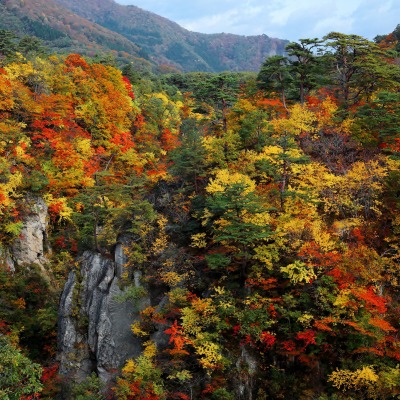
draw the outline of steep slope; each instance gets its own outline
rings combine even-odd
[[[74,52],[92,56],[101,53],[112,51],[117,58],[133,59],[145,56],[140,47],[121,35],[71,12],[58,3],[52,0],[2,0],[0,4],[0,29],[12,30],[20,34],[34,35],[44,40],[47,45],[58,52]]]
[[[55,0],[60,4],[81,16],[120,34],[137,44],[158,64],[165,63],[186,71],[221,71],[225,70],[238,71],[256,71],[268,55],[283,54],[284,48],[288,42],[284,40],[271,38],[265,35],[247,37],[230,34],[203,34],[188,31],[177,24],[169,20],[135,6],[126,6],[120,5],[111,0],[87,0],[83,2],[78,0]]]

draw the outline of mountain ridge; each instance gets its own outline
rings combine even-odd
[[[119,57],[130,61],[145,60],[156,65],[164,65],[183,72],[196,71],[219,72],[227,70],[232,71],[257,71],[267,56],[282,54],[288,41],[281,39],[271,38],[266,35],[252,36],[244,36],[226,33],[210,34],[191,32],[166,18],[132,5],[121,5],[112,0],[89,0],[82,2],[75,0],[1,0],[0,5],[0,28],[7,29],[8,25],[13,25],[16,31],[27,30],[23,33],[39,35],[46,31],[54,30],[53,35],[60,36],[49,43],[61,52],[75,52],[90,55],[102,51],[111,51]],[[34,25],[34,29],[28,25]],[[25,22],[21,22],[25,17]]]

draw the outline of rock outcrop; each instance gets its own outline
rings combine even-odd
[[[13,259],[18,265],[33,264],[44,265],[47,261],[45,254],[47,251],[47,239],[48,213],[48,208],[44,200],[39,197],[28,197],[26,200],[27,211],[23,221],[23,227],[18,238],[13,241],[12,248],[12,253]]]
[[[74,381],[81,381],[93,371],[105,382],[110,381],[120,367],[124,364],[127,359],[137,356],[142,350],[141,341],[133,336],[130,326],[137,316],[137,308],[129,301],[121,301],[124,290],[120,288],[120,276],[124,262],[123,250],[117,246],[116,253],[116,261],[109,259],[98,253],[85,252],[80,261],[80,270],[71,272],[63,292],[60,303],[59,315],[58,341],[60,360],[60,373],[68,376]],[[141,299],[141,307],[145,306],[149,300]]]
[[[50,278],[46,266],[48,262],[47,256],[50,252],[50,247],[47,240],[48,218],[48,208],[43,198],[30,195],[23,199],[25,211],[22,221],[22,228],[17,238],[15,238],[10,246],[0,246],[0,263],[4,264],[8,271],[14,272],[16,266],[24,267],[25,266],[29,267],[35,265],[39,267],[44,278],[50,281]]]

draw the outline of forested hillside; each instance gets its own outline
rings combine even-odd
[[[144,75],[131,63],[118,70],[109,59],[90,59],[77,54],[49,55],[35,38],[18,38],[3,30],[0,37],[13,45],[9,52],[0,46],[0,397],[6,399],[259,399],[396,399],[400,394],[400,354],[399,327],[400,299],[399,246],[400,224],[400,70],[398,54],[399,28],[391,34],[380,36],[373,43],[361,37],[333,32],[321,39],[303,39],[287,46],[288,57],[276,56],[266,59],[258,73],[204,73]]]
[[[10,30],[19,35],[24,34],[33,35],[45,41],[45,44],[55,52],[65,54],[73,52],[93,57],[110,53],[120,65],[132,61],[143,70],[159,69],[163,71],[205,71],[210,72],[233,71],[257,71],[266,57],[272,55],[282,55],[288,41],[263,35],[253,36],[242,36],[230,34],[203,34],[188,31],[172,21],[134,6],[125,6],[118,4],[113,0],[1,0],[0,5],[0,29]]]

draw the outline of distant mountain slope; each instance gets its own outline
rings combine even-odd
[[[59,51],[77,52],[91,55],[101,52],[112,50],[119,58],[132,59],[147,59],[157,64],[165,64],[183,71],[204,71],[217,72],[226,70],[235,71],[257,71],[267,56],[284,53],[284,48],[288,42],[284,40],[271,38],[265,35],[255,36],[244,36],[229,34],[203,34],[188,31],[172,21],[137,7],[120,5],[111,0],[0,0],[0,29],[10,29],[29,34],[33,34],[47,41],[49,45]]]
[[[49,47],[62,52],[75,52],[92,56],[101,53],[113,51],[116,56],[128,59],[140,58],[145,56],[140,47],[121,35],[86,19],[72,12],[53,0],[0,0],[0,29],[12,30],[19,34],[34,35],[44,40]]]
[[[135,6],[126,6],[120,5],[111,0],[55,0],[61,4],[81,16],[119,33],[136,43],[158,63],[171,64],[185,71],[218,71],[229,70],[234,71],[257,70],[268,55],[283,54],[284,48],[288,42],[284,40],[271,38],[265,35],[253,36],[244,36],[229,34],[203,34],[188,31],[177,24],[169,20]]]

